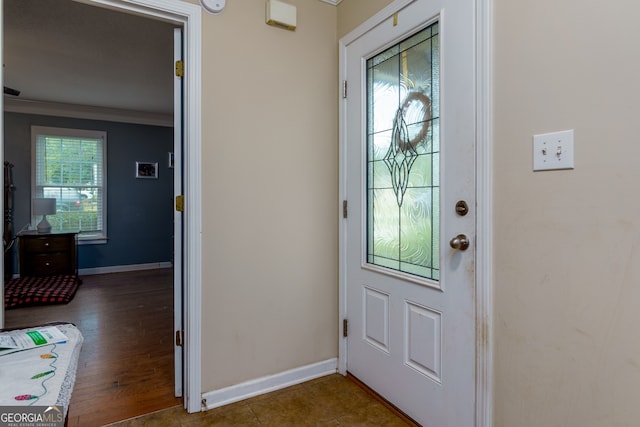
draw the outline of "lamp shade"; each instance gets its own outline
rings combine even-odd
[[[34,198],[33,203],[34,215],[50,215],[56,213],[56,198]]]

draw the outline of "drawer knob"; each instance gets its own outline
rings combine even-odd
[[[50,245],[49,242],[45,242],[44,245],[44,246],[48,247]]]

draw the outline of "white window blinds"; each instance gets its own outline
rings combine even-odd
[[[52,231],[80,231],[80,239],[97,239],[106,238],[106,132],[71,129],[38,127],[34,126],[32,130],[32,141],[33,173],[32,192],[33,198],[56,198],[56,215],[46,216],[52,227]]]

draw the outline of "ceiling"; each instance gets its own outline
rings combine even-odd
[[[4,86],[19,90],[18,100],[50,102],[96,107],[121,109],[139,112],[166,115],[173,113],[173,25],[167,23],[67,0],[4,0],[4,46]],[[5,103],[16,101],[15,97],[5,95]]]

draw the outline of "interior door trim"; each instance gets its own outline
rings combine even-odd
[[[493,419],[493,339],[492,335],[493,309],[493,262],[492,249],[493,231],[492,220],[493,216],[492,123],[493,118],[492,105],[492,42],[493,38],[492,27],[493,0],[476,0],[476,97],[477,101],[476,134],[476,198],[477,202],[476,249],[476,393],[475,427],[491,427]],[[346,254],[346,224],[342,215],[343,203],[347,196],[346,169],[346,99],[340,99],[339,108],[339,172],[339,196],[337,210],[339,217],[339,249],[338,371],[345,376],[347,372],[347,339],[343,333],[343,319],[347,317]],[[375,15],[339,40],[339,82],[346,81],[346,57],[348,45],[414,1],[415,0],[395,0]]]
[[[493,111],[492,107],[493,79],[493,0],[476,0],[476,109],[477,113],[476,126],[476,196],[477,204],[476,219],[477,223],[476,238],[476,341],[476,427],[489,427],[493,425],[493,283],[493,198],[493,164],[492,160],[493,146]]]

